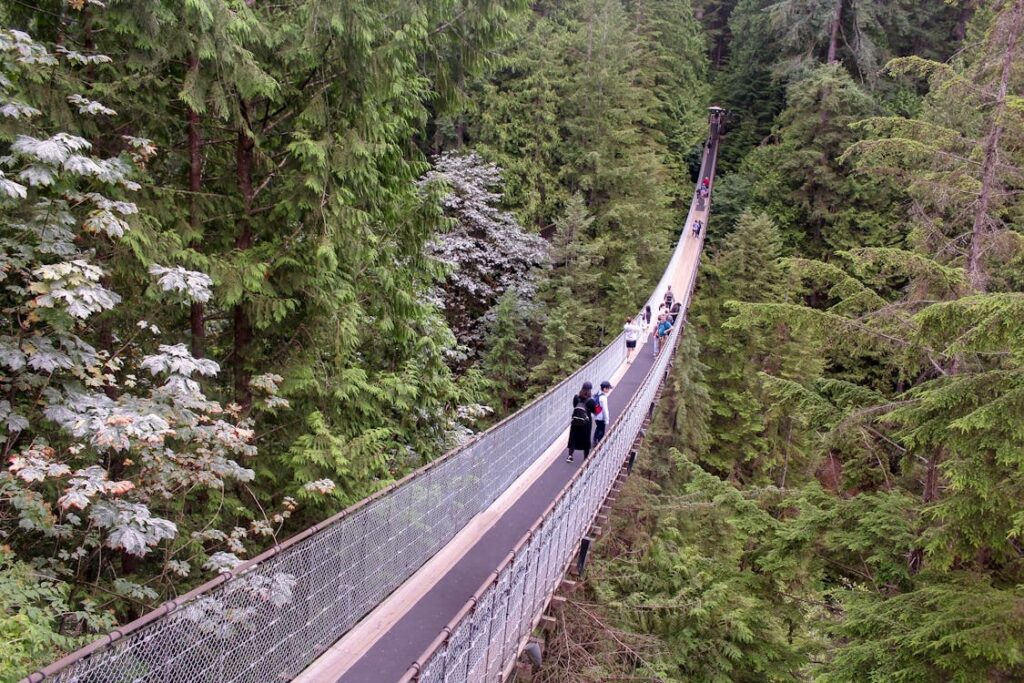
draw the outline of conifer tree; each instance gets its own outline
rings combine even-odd
[[[537,390],[546,389],[569,374],[568,369],[577,367],[584,358],[585,342],[579,331],[577,313],[578,309],[568,288],[564,287],[558,293],[558,298],[562,303],[548,312],[544,320],[541,335],[541,341],[545,350],[543,360],[531,369],[530,376],[531,382]]]
[[[519,298],[513,290],[508,290],[502,295],[495,309],[495,316],[487,340],[488,349],[483,361],[484,372],[493,383],[497,397],[501,400],[502,414],[508,414],[517,397],[521,396],[525,388],[526,370],[525,358],[522,352],[523,340],[526,328]]]
[[[1019,116],[1010,113],[1006,96],[1018,83],[1024,3],[1002,1],[977,18],[983,38],[960,65],[941,65],[917,59],[897,60],[889,68],[897,74],[929,73],[933,92],[918,118],[871,118],[861,125],[867,136],[846,154],[861,170],[897,175],[914,201],[908,249],[859,247],[843,253],[844,266],[795,264],[807,286],[805,305],[757,304],[737,308],[747,322],[760,318],[760,329],[788,320],[846,381],[823,376],[814,385],[784,389],[807,419],[831,422],[821,454],[840,463],[828,483],[839,491],[860,492],[849,500],[821,497],[806,507],[793,524],[821,524],[819,532],[798,532],[829,549],[837,579],[853,585],[833,592],[845,615],[828,629],[841,646],[822,668],[823,679],[841,681],[878,677],[909,680],[1012,679],[1021,675],[1021,658],[1007,643],[1019,637],[1021,621],[1013,612],[1019,602],[1020,554],[1014,540],[1020,511],[1019,454],[1024,437],[1012,415],[1020,413],[1018,333],[1020,296],[1003,274],[1021,251],[1021,239],[1005,229],[1017,214],[1020,156],[1014,143],[1023,127]],[[859,354],[877,367],[852,375]],[[873,477],[863,474],[873,459]]]
[[[602,562],[591,571],[601,577],[594,590],[621,625],[659,639],[655,657],[638,662],[631,675],[663,677],[667,680],[759,680],[798,681],[807,657],[800,651],[811,638],[801,623],[803,605],[784,596],[798,571],[762,572],[758,565],[781,525],[772,515],[777,496],[771,491],[750,499],[734,487],[689,462],[674,448],[666,456],[676,467],[674,479],[655,480],[648,495],[656,497],[660,520],[646,529],[650,536],[639,535],[640,546],[631,548],[629,557]]]
[[[539,284],[538,299],[549,310],[568,302],[563,297],[568,294],[577,332],[586,346],[580,349],[580,353],[597,346],[602,317],[598,304],[600,299],[600,285],[602,276],[598,243],[593,240],[595,217],[589,212],[581,195],[573,194],[567,200],[563,213],[556,218],[554,223],[555,231],[551,239],[551,270]]]
[[[775,144],[762,146],[749,156],[740,174],[747,178],[748,194],[739,200],[741,206],[760,206],[778,220],[788,245],[800,247],[805,254],[817,256],[853,245],[869,246],[898,244],[902,239],[893,207],[895,189],[883,180],[852,174],[837,160],[847,146],[855,141],[850,125],[872,113],[873,105],[869,97],[842,68],[836,65],[823,65],[815,68],[786,88],[786,109],[779,114],[773,134]]]
[[[655,451],[665,451],[669,448],[675,448],[689,461],[696,462],[703,458],[709,446],[711,435],[709,428],[711,413],[711,392],[707,383],[706,374],[710,368],[700,360],[701,347],[693,327],[686,330],[681,339],[670,379],[669,391],[664,392],[662,402],[658,407],[658,414],[665,419],[655,422],[653,435]]]
[[[758,357],[763,351],[764,340],[754,336],[722,329],[728,315],[725,303],[732,299],[763,301],[775,298],[782,275],[777,260],[781,254],[781,242],[777,228],[767,216],[744,213],[710,263],[704,267],[695,314],[704,342],[705,355],[713,361],[707,374],[710,388],[710,422],[711,444],[700,460],[721,474],[745,478],[753,475],[755,462],[768,456],[769,445],[764,437],[765,425],[763,412],[758,398]]]
[[[411,3],[243,3],[203,0],[182,5],[154,0],[100,3],[44,1],[3,6],[2,53],[3,212],[7,287],[9,335],[37,335],[43,365],[8,367],[3,381],[19,386],[3,404],[14,468],[0,471],[0,517],[16,574],[25,562],[51,567],[56,585],[38,595],[65,596],[83,624],[66,623],[69,631],[100,622],[94,604],[121,620],[233,563],[329,511],[359,499],[450,446],[449,419],[470,393],[456,384],[447,360],[454,338],[428,294],[444,271],[424,248],[444,224],[441,197],[418,186],[427,161],[416,145],[429,112],[459,106],[464,87],[492,62],[493,48],[507,36],[510,14],[525,8],[519,0],[468,6],[446,0]],[[292,518],[298,496],[311,504]],[[46,649],[74,642],[53,639]]]

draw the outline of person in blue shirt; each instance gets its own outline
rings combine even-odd
[[[672,330],[673,324],[670,316],[659,316],[659,321],[655,335],[654,354],[657,355],[663,347],[668,336]]]

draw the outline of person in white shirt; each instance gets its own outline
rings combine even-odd
[[[627,364],[632,363],[632,356],[635,351],[641,331],[640,325],[630,318],[626,318],[623,330],[626,344],[626,360]]]
[[[595,447],[606,432],[606,427],[610,424],[610,420],[608,412],[608,394],[613,386],[608,380],[600,382],[601,391],[597,397],[599,408],[594,414],[595,428],[593,442]]]

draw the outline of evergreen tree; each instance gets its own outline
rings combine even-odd
[[[672,449],[667,456],[676,469],[671,478],[630,485],[646,487],[658,508],[658,520],[628,532],[632,542],[627,555],[617,559],[598,560],[591,572],[598,577],[594,590],[599,599],[610,607],[617,624],[659,639],[655,655],[637,663],[631,674],[677,681],[754,681],[759,680],[798,681],[807,658],[802,649],[814,637],[802,627],[804,604],[789,597],[787,590],[800,570],[764,572],[758,566],[781,524],[773,517],[777,495],[770,491],[749,498],[726,482],[700,469]]]
[[[577,367],[584,359],[584,340],[580,334],[577,314],[578,309],[568,288],[561,288],[558,298],[562,303],[548,312],[544,321],[540,340],[544,347],[545,353],[542,361],[531,369],[530,378],[536,390],[544,390],[569,374],[568,369]]]
[[[777,219],[789,246],[799,246],[805,254],[818,256],[854,245],[868,246],[898,244],[902,238],[893,206],[895,189],[883,179],[850,173],[838,159],[847,146],[855,141],[850,125],[873,112],[873,105],[869,96],[837,65],[816,67],[787,88],[786,107],[779,115],[773,132],[774,144],[762,146],[748,155],[735,188],[747,191],[727,196],[732,206],[760,207]]]
[[[568,198],[563,213],[555,219],[555,230],[551,243],[551,270],[539,284],[538,299],[543,306],[536,311],[538,315],[570,301],[575,330],[585,346],[577,350],[581,353],[596,348],[600,339],[599,333],[603,316],[599,307],[602,272],[600,268],[599,242],[592,240],[595,218],[589,211],[581,195],[573,194]]]
[[[1022,248],[1020,238],[1005,228],[1016,214],[1019,156],[1013,144],[1022,126],[1019,117],[1008,114],[1006,95],[1017,81],[1024,3],[1005,1],[978,18],[984,36],[962,65],[940,65],[915,59],[895,61],[890,69],[899,74],[921,70],[932,75],[933,92],[917,119],[875,118],[861,124],[869,137],[846,154],[862,169],[898,175],[914,202],[910,249],[858,247],[841,254],[844,266],[796,264],[807,289],[804,305],[758,304],[737,308],[745,322],[729,322],[732,327],[765,329],[786,320],[828,363],[829,372],[809,387],[772,381],[809,424],[830,424],[820,455],[838,464],[821,480],[838,492],[857,493],[853,498],[809,497],[793,524],[794,540],[810,540],[829,554],[831,568],[821,574],[845,616],[828,627],[840,648],[821,668],[824,680],[858,680],[875,677],[909,680],[1009,680],[1021,675],[1021,658],[1008,643],[1019,637],[1019,553],[1013,540],[1020,511],[1019,458],[1024,435],[1008,416],[1021,412],[1018,351],[1019,291],[999,291],[1012,281],[1001,276]],[[804,552],[791,544],[774,556]],[[877,366],[852,374],[858,361]],[[948,187],[962,187],[954,201]],[[846,382],[828,376],[845,373]]]
[[[704,267],[694,316],[700,329],[706,356],[713,360],[707,373],[710,390],[710,421],[711,445],[699,460],[718,472],[745,480],[752,476],[765,474],[757,463],[764,461],[766,467],[775,460],[765,433],[765,415],[758,397],[760,386],[758,374],[774,349],[770,335],[725,329],[724,325],[729,316],[726,302],[733,299],[748,301],[770,301],[781,294],[782,271],[778,262],[782,248],[778,229],[767,216],[744,213],[710,263]]]
[[[490,329],[487,341],[488,350],[483,360],[484,371],[493,384],[497,397],[501,400],[502,415],[508,414],[516,400],[525,391],[526,367],[522,347],[526,328],[519,298],[513,290],[508,290],[500,298],[495,310],[495,317]]]
[[[785,86],[773,71],[773,66],[781,57],[781,47],[773,40],[767,26],[768,15],[765,10],[772,0],[739,0],[730,15],[728,26],[732,38],[728,46],[729,52],[727,61],[716,74],[715,90],[720,102],[731,113],[726,137],[728,144],[723,145],[720,152],[719,168],[726,173],[735,169],[740,160],[769,136],[774,118],[783,107],[785,99]],[[728,191],[734,178],[725,175],[716,185],[716,204],[720,203],[721,194]],[[721,210],[716,205],[716,215]]]
[[[525,8],[519,0],[464,7],[448,0],[330,5],[302,0],[276,5],[199,0],[184,7],[155,0],[101,3],[45,2],[0,7],[6,27],[1,34],[2,120],[5,305],[8,341],[36,337],[37,344],[8,343],[4,411],[11,468],[0,474],[1,533],[17,560],[51,567],[56,588],[39,596],[68,595],[67,632],[97,624],[100,609],[125,619],[288,533],[296,526],[363,497],[450,446],[450,419],[472,392],[457,384],[448,363],[452,334],[428,294],[444,273],[425,247],[445,223],[440,197],[417,184],[429,166],[415,144],[428,114],[459,106],[466,85],[491,64],[492,49],[508,36],[509,15]],[[17,609],[37,609],[19,593]],[[293,517],[298,496],[311,504]],[[51,639],[44,647],[62,647],[74,641]],[[27,362],[25,349],[45,360]]]
[[[711,413],[711,393],[706,377],[710,368],[700,360],[701,347],[693,328],[688,328],[682,336],[668,385],[669,390],[664,392],[662,402],[657,411],[665,419],[654,422],[653,436],[655,452],[665,451],[669,448],[675,448],[690,461],[697,461],[705,456],[711,439],[709,428]]]
[[[682,183],[686,158],[703,137],[704,103],[692,93],[701,91],[704,65],[691,8],[686,4],[648,0],[623,4],[620,0],[535,5],[533,15],[518,27],[522,38],[493,79],[481,85],[481,103],[468,128],[471,142],[506,169],[506,203],[543,229],[555,228],[554,240],[559,241],[559,218],[586,213],[593,219],[570,234],[588,263],[588,268],[563,269],[556,253],[550,282],[540,282],[538,300],[557,307],[556,294],[568,284],[577,302],[584,353],[607,340],[657,277],[667,257],[678,216],[672,205],[680,194],[689,194]]]

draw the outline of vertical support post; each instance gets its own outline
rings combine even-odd
[[[581,540],[577,563],[577,574],[582,577],[583,574],[587,557],[592,540],[591,538],[585,536]]]

